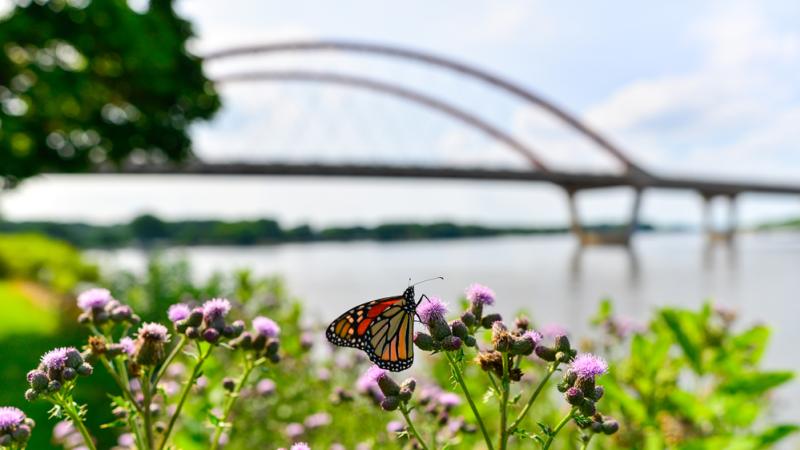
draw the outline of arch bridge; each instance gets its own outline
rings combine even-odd
[[[357,74],[320,70],[293,69],[240,71],[218,77],[214,81],[220,84],[264,83],[309,83],[344,86],[393,97],[436,111],[498,142],[525,161],[527,169],[495,169],[386,164],[261,163],[243,162],[211,163],[195,160],[179,165],[130,165],[119,168],[100,169],[100,173],[192,175],[375,177],[501,181],[550,183],[562,187],[568,199],[572,230],[583,244],[614,244],[629,245],[638,225],[643,192],[648,189],[677,189],[697,192],[705,202],[705,223],[709,236],[731,240],[735,232],[735,203],[738,195],[747,192],[799,195],[800,185],[768,184],[742,181],[732,182],[714,181],[695,178],[659,176],[630,159],[624,150],[568,112],[524,86],[478,67],[438,55],[399,47],[360,42],[331,40],[272,43],[232,48],[204,55],[206,61],[240,60],[257,56],[266,57],[282,54],[302,54],[336,52],[394,59],[438,69],[479,82],[544,112],[590,143],[593,147],[621,165],[622,173],[602,173],[564,171],[549,167],[537,149],[484,119],[476,112],[468,111],[450,102],[398,83]],[[627,223],[622,229],[602,232],[591,230],[584,225],[578,210],[576,195],[583,190],[629,186],[635,193]],[[721,231],[714,230],[710,218],[710,203],[716,197],[724,197],[730,200],[729,224]]]

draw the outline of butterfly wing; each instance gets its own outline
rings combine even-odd
[[[380,367],[392,371],[403,371],[413,364],[413,303],[409,304],[405,296],[401,295],[374,300],[357,306],[346,312],[331,323],[326,332],[326,336],[331,343],[341,346],[358,348],[366,352],[370,360]]]

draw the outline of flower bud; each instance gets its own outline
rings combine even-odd
[[[456,319],[451,322],[450,323],[451,330],[453,335],[463,340],[469,335],[468,329],[464,322],[460,320]]]
[[[123,419],[127,418],[128,414],[128,412],[126,408],[120,406],[113,408],[112,413],[115,418],[122,419]]]
[[[78,316],[78,323],[81,324],[85,325],[91,323],[92,319],[91,311],[87,311],[82,313]]]
[[[545,361],[552,362],[556,360],[556,354],[555,350],[546,346],[540,345],[535,348],[535,352],[538,357]]]
[[[29,389],[27,389],[24,395],[26,400],[30,402],[35,401],[38,397],[39,393],[40,392],[32,388]]]
[[[482,326],[487,329],[491,329],[494,323],[498,321],[502,321],[502,318],[500,314],[494,313],[486,316],[482,318],[481,323]]]
[[[134,359],[137,364],[144,366],[154,366],[163,360],[165,351],[164,347],[169,338],[167,330],[165,326],[155,323],[147,323],[140,327],[134,348]]]
[[[82,365],[78,367],[77,372],[79,375],[84,376],[88,376],[92,374],[93,372],[93,367],[88,363],[83,363]]]
[[[27,379],[30,385],[34,390],[39,391],[44,391],[47,387],[49,380],[46,374],[40,370],[36,369],[31,371],[27,375]]]
[[[555,344],[554,346],[556,351],[564,352],[568,354],[571,348],[569,340],[568,340],[567,336],[563,335],[559,335],[555,337]]]
[[[451,331],[450,327],[443,317],[436,315],[432,316],[428,322],[428,327],[431,334],[435,340],[440,341],[446,337],[451,335]]]
[[[467,336],[464,340],[464,344],[469,347],[476,347],[477,343],[476,339],[472,336],[470,335],[471,336]]]
[[[185,333],[189,327],[187,321],[185,320],[180,320],[175,322],[175,328],[178,333]]]
[[[200,326],[203,320],[203,307],[197,307],[192,310],[190,314],[186,320],[187,325],[190,327],[194,327],[196,328]]]
[[[506,352],[510,349],[513,339],[511,335],[503,323],[499,321],[495,321],[492,326],[492,343],[495,350],[502,352]]]
[[[424,351],[429,351],[433,350],[434,346],[434,342],[433,338],[429,335],[423,332],[415,332],[413,341],[416,346],[420,349]]]
[[[584,399],[583,392],[578,388],[574,387],[570,387],[565,393],[565,397],[568,403],[574,406],[578,406],[582,404]]]
[[[401,385],[399,396],[402,401],[406,402],[410,400],[415,389],[416,385],[416,380],[413,378],[405,379]]]
[[[228,377],[227,377],[223,379],[222,384],[224,389],[230,392],[232,392],[235,388],[236,383],[235,382],[232,378]]]
[[[600,400],[603,396],[604,394],[604,390],[603,386],[596,386],[595,388],[594,395],[593,399],[596,401]]]
[[[279,362],[280,362],[281,357],[280,356],[278,353],[273,353],[275,354],[269,354],[268,357],[270,361],[271,362],[276,364]]]
[[[513,340],[510,351],[514,355],[521,355],[525,356],[529,355],[533,353],[535,347],[534,342],[530,339],[522,337],[524,338],[518,338]]]
[[[400,400],[398,396],[393,395],[391,396],[387,396],[382,400],[380,404],[381,408],[387,411],[392,411],[398,408],[400,404]]]
[[[595,382],[594,377],[590,376],[582,376],[578,377],[575,385],[583,391],[581,392],[593,394],[595,391]]]
[[[238,337],[243,334],[245,327],[245,322],[241,320],[237,320],[232,323],[233,332],[233,336],[231,337]]]
[[[386,396],[397,396],[400,391],[400,387],[389,375],[384,373],[377,378],[377,382],[380,389],[382,393]]]
[[[15,441],[20,443],[25,442],[29,439],[31,434],[31,428],[27,425],[21,425],[16,428],[12,434],[12,436]]]
[[[604,434],[611,435],[615,433],[619,430],[619,424],[616,420],[610,419],[602,422],[602,431]]]
[[[129,306],[125,305],[120,305],[113,309],[110,313],[110,318],[115,322],[119,323],[127,320],[133,315],[133,311]]]
[[[254,350],[259,351],[263,350],[266,346],[267,340],[266,336],[262,334],[258,334],[253,340],[253,344],[252,346]]]
[[[569,386],[573,386],[575,383],[577,379],[577,373],[572,370],[573,369],[568,369],[564,374],[562,380],[563,378],[563,382]]]
[[[467,311],[462,314],[461,319],[461,320],[467,327],[471,327],[476,326],[478,322],[475,315],[471,312]]]
[[[602,423],[600,422],[595,421],[591,422],[591,429],[593,433],[601,433],[602,431]]]
[[[515,319],[515,325],[518,330],[522,331],[526,331],[530,328],[530,323],[528,318],[524,316],[520,316]]]
[[[92,321],[98,325],[102,325],[106,323],[110,320],[109,313],[103,310],[92,310],[91,315],[92,313]]]
[[[518,382],[522,379],[523,373],[521,369],[514,367],[513,367],[509,369],[509,377],[511,381]]]
[[[451,335],[444,338],[441,342],[441,346],[443,350],[450,351],[455,351],[461,348],[462,344],[462,340],[456,336]]]
[[[73,348],[69,348],[66,353],[66,366],[71,368],[76,369],[84,362],[83,358],[78,350]]]
[[[186,337],[190,339],[196,339],[200,337],[200,334],[198,328],[190,326],[186,328],[185,333]]]
[[[68,367],[63,370],[62,374],[62,378],[67,381],[73,380],[77,377],[77,373],[75,369]]]
[[[61,389],[62,385],[58,380],[51,380],[48,385],[48,392],[53,393],[57,392]]]
[[[219,340],[220,336],[220,332],[215,328],[208,328],[203,331],[202,337],[203,336],[204,341],[211,343],[215,343]]]
[[[593,416],[596,412],[595,402],[585,397],[583,401],[579,407],[582,414],[586,416]]]
[[[239,336],[238,341],[240,346],[245,350],[253,348],[253,338],[251,333],[248,332],[244,332]]]
[[[226,325],[222,327],[221,333],[224,337],[229,338],[235,337],[234,336],[234,330],[233,326],[229,325]]]
[[[9,446],[12,444],[13,440],[12,436],[9,434],[2,434],[4,435],[0,435],[0,446]]]
[[[265,352],[267,356],[276,355],[280,347],[280,341],[276,339],[270,338],[269,338],[266,345],[265,350]]]
[[[469,312],[475,317],[476,321],[481,321],[483,314],[483,304],[479,302],[472,302],[470,306],[470,310]]]

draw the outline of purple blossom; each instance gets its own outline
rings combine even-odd
[[[554,338],[558,336],[567,336],[568,332],[566,328],[559,324],[555,323],[549,323],[544,325],[541,329],[541,334],[546,337],[550,338]]]
[[[332,420],[331,415],[325,412],[319,412],[309,416],[304,420],[304,424],[306,428],[311,429],[317,428],[329,425]]]
[[[295,439],[301,436],[306,431],[302,424],[293,422],[288,424],[285,429],[286,435],[291,439]]]
[[[275,392],[276,388],[276,384],[273,380],[269,379],[263,379],[258,382],[256,386],[256,390],[260,395],[265,396],[269,395]]]
[[[159,342],[166,343],[169,337],[168,332],[166,327],[158,323],[152,322],[143,324],[139,329],[138,332],[139,337],[148,341]]]
[[[58,422],[57,422],[52,431],[53,437],[56,441],[61,441],[69,435],[77,431],[76,430],[71,422],[67,420],[63,420]]]
[[[253,326],[257,333],[269,338],[277,337],[280,332],[280,328],[277,323],[270,319],[262,316],[259,316],[252,320]]]
[[[229,312],[231,308],[231,304],[227,299],[221,298],[215,298],[205,302],[202,306],[205,320],[208,321],[226,316]]]
[[[489,288],[483,285],[475,283],[468,287],[466,291],[466,296],[468,300],[474,304],[482,306],[489,305],[493,305],[495,301],[495,293]]]
[[[0,431],[9,431],[21,424],[25,419],[25,415],[22,411],[17,408],[13,407],[0,407]]]
[[[444,317],[447,312],[447,305],[437,297],[430,297],[418,307],[417,312],[423,323],[428,324],[433,320],[438,318],[444,321]]]
[[[376,365],[372,365],[366,372],[366,377],[372,381],[372,382],[377,383],[382,377],[387,376],[387,371],[381,368]]]
[[[444,392],[439,394],[437,398],[437,402],[443,406],[449,408],[457,406],[461,403],[461,399],[456,394],[449,392]]]
[[[44,354],[41,358],[42,365],[47,369],[58,370],[62,369],[66,366],[68,359],[68,354],[72,351],[78,351],[73,347],[63,347],[54,349]]]
[[[387,424],[386,428],[389,433],[397,433],[402,432],[405,428],[405,424],[402,422],[395,420],[396,421],[391,421]]]
[[[310,446],[307,443],[303,442],[298,442],[293,444],[290,448],[290,450],[311,450]]]
[[[578,355],[571,364],[571,368],[579,377],[594,377],[606,373],[608,366],[605,360],[599,357],[589,353]]]
[[[109,290],[100,288],[94,288],[83,292],[77,297],[77,306],[84,311],[90,311],[94,309],[103,309],[109,301],[114,300]]]
[[[126,336],[120,339],[119,344],[125,354],[130,355],[134,353],[135,348],[135,344],[132,338]]]
[[[385,375],[386,371],[374,365],[369,368],[370,369],[359,377],[356,382],[356,388],[360,393],[372,395],[376,400],[380,401],[385,397],[378,386],[377,379]]]
[[[178,303],[170,306],[167,314],[170,321],[174,323],[179,321],[184,320],[190,315],[191,311],[188,305],[182,303]]]
[[[538,332],[533,330],[530,330],[523,333],[522,338],[529,339],[533,342],[534,346],[534,347],[538,345],[540,343],[543,338],[542,334]]]

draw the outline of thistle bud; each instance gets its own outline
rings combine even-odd
[[[467,311],[463,313],[461,317],[461,321],[468,327],[472,327],[476,325],[477,325],[478,321],[473,313],[469,311]]]
[[[528,318],[524,316],[520,316],[515,319],[515,326],[518,330],[523,331],[523,332],[528,330],[530,326],[530,323]]]
[[[380,376],[376,380],[381,391],[385,396],[397,396],[400,391],[400,387],[389,375],[384,373]]]
[[[185,333],[186,337],[190,339],[196,339],[200,337],[200,333],[198,329],[198,328],[190,326],[186,328]]]
[[[513,341],[512,337],[503,323],[499,321],[495,321],[492,326],[492,343],[496,351],[505,352],[509,351],[510,348]]]
[[[450,327],[446,321],[441,317],[437,316],[433,316],[428,323],[428,327],[431,334],[435,340],[440,341],[446,337],[451,335],[451,331]]]
[[[203,320],[203,307],[195,307],[191,312],[186,320],[187,325],[190,327],[194,327],[196,328],[200,326]]]
[[[593,398],[596,402],[602,398],[604,394],[604,390],[603,386],[596,386],[595,389]]]
[[[380,404],[381,408],[387,411],[393,411],[398,408],[400,404],[400,400],[398,396],[387,396],[382,400]]]
[[[476,339],[472,336],[470,335],[471,336],[467,336],[464,340],[464,344],[469,347],[476,347],[477,343]]]
[[[441,346],[443,350],[450,351],[455,351],[461,348],[462,344],[462,340],[459,337],[450,335],[444,338],[441,342]]]
[[[587,393],[593,394],[595,391],[595,382],[594,377],[590,376],[579,376],[576,382],[576,386],[581,389],[582,392]]]
[[[17,442],[23,442],[27,441],[30,437],[31,433],[31,428],[27,425],[21,425],[16,428],[12,434],[13,439]]]
[[[416,386],[416,380],[413,378],[408,378],[402,382],[399,395],[400,399],[405,402],[409,401],[411,398]]]
[[[215,328],[208,328],[203,331],[202,336],[205,341],[211,343],[215,343],[219,340],[220,336],[220,332]]]
[[[552,362],[556,360],[556,354],[555,350],[551,348],[546,346],[540,345],[535,348],[535,352],[537,356],[543,360],[548,362]]]
[[[62,378],[67,381],[73,380],[77,377],[77,373],[76,370],[70,367],[68,367],[63,370],[62,374]]]
[[[569,353],[571,348],[570,343],[566,335],[559,335],[555,337],[555,350],[562,352]]]
[[[259,351],[263,350],[267,344],[267,340],[266,336],[262,334],[258,334],[253,340],[253,344],[252,346],[254,350]]]
[[[450,322],[451,331],[453,335],[463,340],[470,334],[466,325],[463,321],[457,319]]]
[[[146,323],[138,331],[134,349],[134,359],[137,364],[144,366],[155,366],[164,359],[164,349],[165,345],[168,341],[169,337],[166,327],[157,323]]]
[[[433,338],[429,335],[423,332],[415,332],[413,341],[416,346],[421,350],[426,351],[430,351],[434,349],[434,342]]]
[[[525,337],[519,338],[513,340],[510,350],[513,355],[521,355],[526,356],[532,354],[534,350],[535,346],[534,342],[530,339]]]
[[[500,321],[502,321],[502,317],[500,314],[494,313],[486,316],[482,318],[481,323],[482,326],[487,329],[491,329],[494,323]]]
[[[280,346],[280,342],[276,339],[269,338],[267,342],[265,349],[265,351],[266,355],[270,356],[272,355],[276,355],[278,351]]]
[[[111,320],[118,323],[121,322],[126,321],[132,317],[133,312],[130,306],[124,305],[120,305],[111,310],[110,315]]]
[[[580,389],[575,387],[571,387],[565,392],[565,397],[568,403],[574,406],[578,406],[582,404],[584,399],[583,393]]]
[[[245,327],[245,322],[241,320],[237,320],[232,323],[233,332],[233,336],[231,337],[237,337],[241,336],[244,331]]]
[[[233,338],[234,336],[234,330],[233,326],[229,325],[225,325],[222,329],[221,333],[224,337],[229,338]]]
[[[32,388],[37,391],[44,391],[47,387],[49,380],[46,374],[40,370],[36,369],[31,371],[27,375],[27,379],[31,387]]]
[[[32,388],[29,389],[27,389],[24,395],[26,400],[30,402],[35,401],[38,397],[39,393],[40,392]]]
[[[228,392],[232,392],[235,388],[236,383],[235,382],[232,378],[226,377],[225,379],[224,377],[222,384],[224,389],[228,391]]]
[[[61,389],[62,385],[58,380],[51,380],[48,385],[48,392],[53,393],[57,392]]]
[[[521,369],[514,367],[513,367],[509,369],[509,377],[511,381],[518,382],[522,379],[523,373]]]
[[[583,401],[579,407],[582,414],[586,416],[591,416],[596,413],[596,409],[594,401],[585,397]]]
[[[75,369],[79,367],[84,362],[83,358],[78,350],[74,348],[69,348],[66,352],[66,366]]]
[[[616,420],[610,419],[603,422],[601,427],[604,434],[611,435],[615,433],[619,430],[619,424]]]

